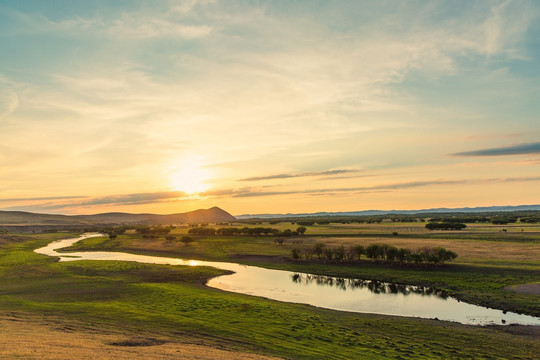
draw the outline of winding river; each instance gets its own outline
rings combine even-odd
[[[55,250],[70,246],[83,239],[92,237],[103,236],[101,233],[84,234],[76,238],[55,241],[34,251],[40,254],[59,257],[59,261],[104,260],[133,261],[143,263],[194,266],[207,266],[235,272],[233,274],[220,276],[209,280],[207,286],[227,291],[257,296],[280,301],[307,304],[319,307],[343,311],[438,319],[474,325],[507,324],[540,325],[540,318],[478,306],[458,301],[442,292],[429,288],[354,279],[340,278],[276,270],[225,262],[215,262],[140,255],[118,252],[81,252],[59,253]]]

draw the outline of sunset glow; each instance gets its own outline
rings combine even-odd
[[[209,185],[207,183],[210,177],[209,171],[205,169],[201,168],[199,164],[192,160],[188,162],[184,162],[177,171],[174,172],[171,176],[171,186],[173,190],[181,191],[191,195],[203,192],[209,189]]]
[[[0,209],[72,214],[114,211],[172,213],[219,206],[232,213],[301,212],[540,204],[540,46],[540,4],[536,1],[429,1],[393,2],[365,1],[226,2],[204,1],[63,2],[55,7],[44,1],[5,1],[0,6],[0,174]]]

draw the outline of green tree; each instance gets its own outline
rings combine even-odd
[[[321,257],[323,254],[325,248],[325,244],[321,243],[315,243],[313,246],[313,253],[319,258],[317,259],[321,259]]]
[[[296,231],[298,233],[301,235],[304,235],[307,229],[305,226],[301,226],[297,228]]]
[[[182,242],[183,242],[185,246],[186,244],[186,246],[194,241],[194,239],[190,236],[184,235],[186,236],[182,236],[181,241]]]
[[[340,262],[341,262],[344,260],[346,251],[345,250],[344,246],[339,246],[335,248],[334,249],[334,260]]]
[[[361,257],[361,255],[365,254],[365,250],[364,246],[360,245],[356,245],[355,247],[354,245],[354,251],[358,259],[359,261]]]

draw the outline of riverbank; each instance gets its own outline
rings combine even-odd
[[[477,240],[467,239],[467,236],[478,237],[473,230],[466,235],[451,232],[437,234],[441,236],[460,238],[452,240],[444,239],[432,239],[433,234],[420,229],[416,226],[415,238],[402,239],[393,237],[380,239],[373,235],[373,239],[367,238],[345,237],[343,233],[336,237],[329,233],[325,243],[333,246],[342,245],[347,246],[359,242],[363,245],[379,242],[383,242],[398,246],[406,244],[411,248],[425,246],[439,246],[442,242],[449,250],[460,249],[457,261],[443,266],[439,266],[429,269],[374,263],[365,258],[353,264],[343,264],[323,263],[319,261],[290,261],[290,253],[293,248],[299,246],[311,246],[322,239],[316,234],[311,237],[291,240],[280,246],[267,237],[219,237],[199,236],[188,246],[162,239],[145,239],[137,234],[124,234],[113,240],[104,237],[84,240],[64,251],[118,251],[155,256],[185,258],[202,260],[235,262],[275,269],[339,277],[354,278],[437,288],[462,301],[482,306],[540,317],[539,297],[533,294],[507,291],[508,287],[529,283],[534,283],[540,281],[540,262],[537,257],[540,252],[540,245],[536,242],[524,242],[524,240],[536,236],[536,232],[514,233],[511,241],[503,242],[500,238],[500,232],[485,233],[485,229],[481,227],[482,238]],[[310,231],[329,231],[327,227],[320,229],[313,227]],[[180,236],[185,229],[175,229],[174,233]],[[357,231],[357,229],[350,230],[350,226],[346,226],[339,231]],[[497,241],[490,241],[492,234]],[[301,244],[294,244],[301,240]]]

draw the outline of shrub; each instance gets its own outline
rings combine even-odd
[[[435,222],[431,222],[427,224],[426,223],[425,227],[430,230],[460,230],[466,228],[466,225],[462,223],[452,222],[445,222],[439,223]]]
[[[186,246],[194,241],[194,239],[190,236],[184,235],[186,236],[182,236],[181,241],[182,242],[183,242],[185,246],[186,244]]]

